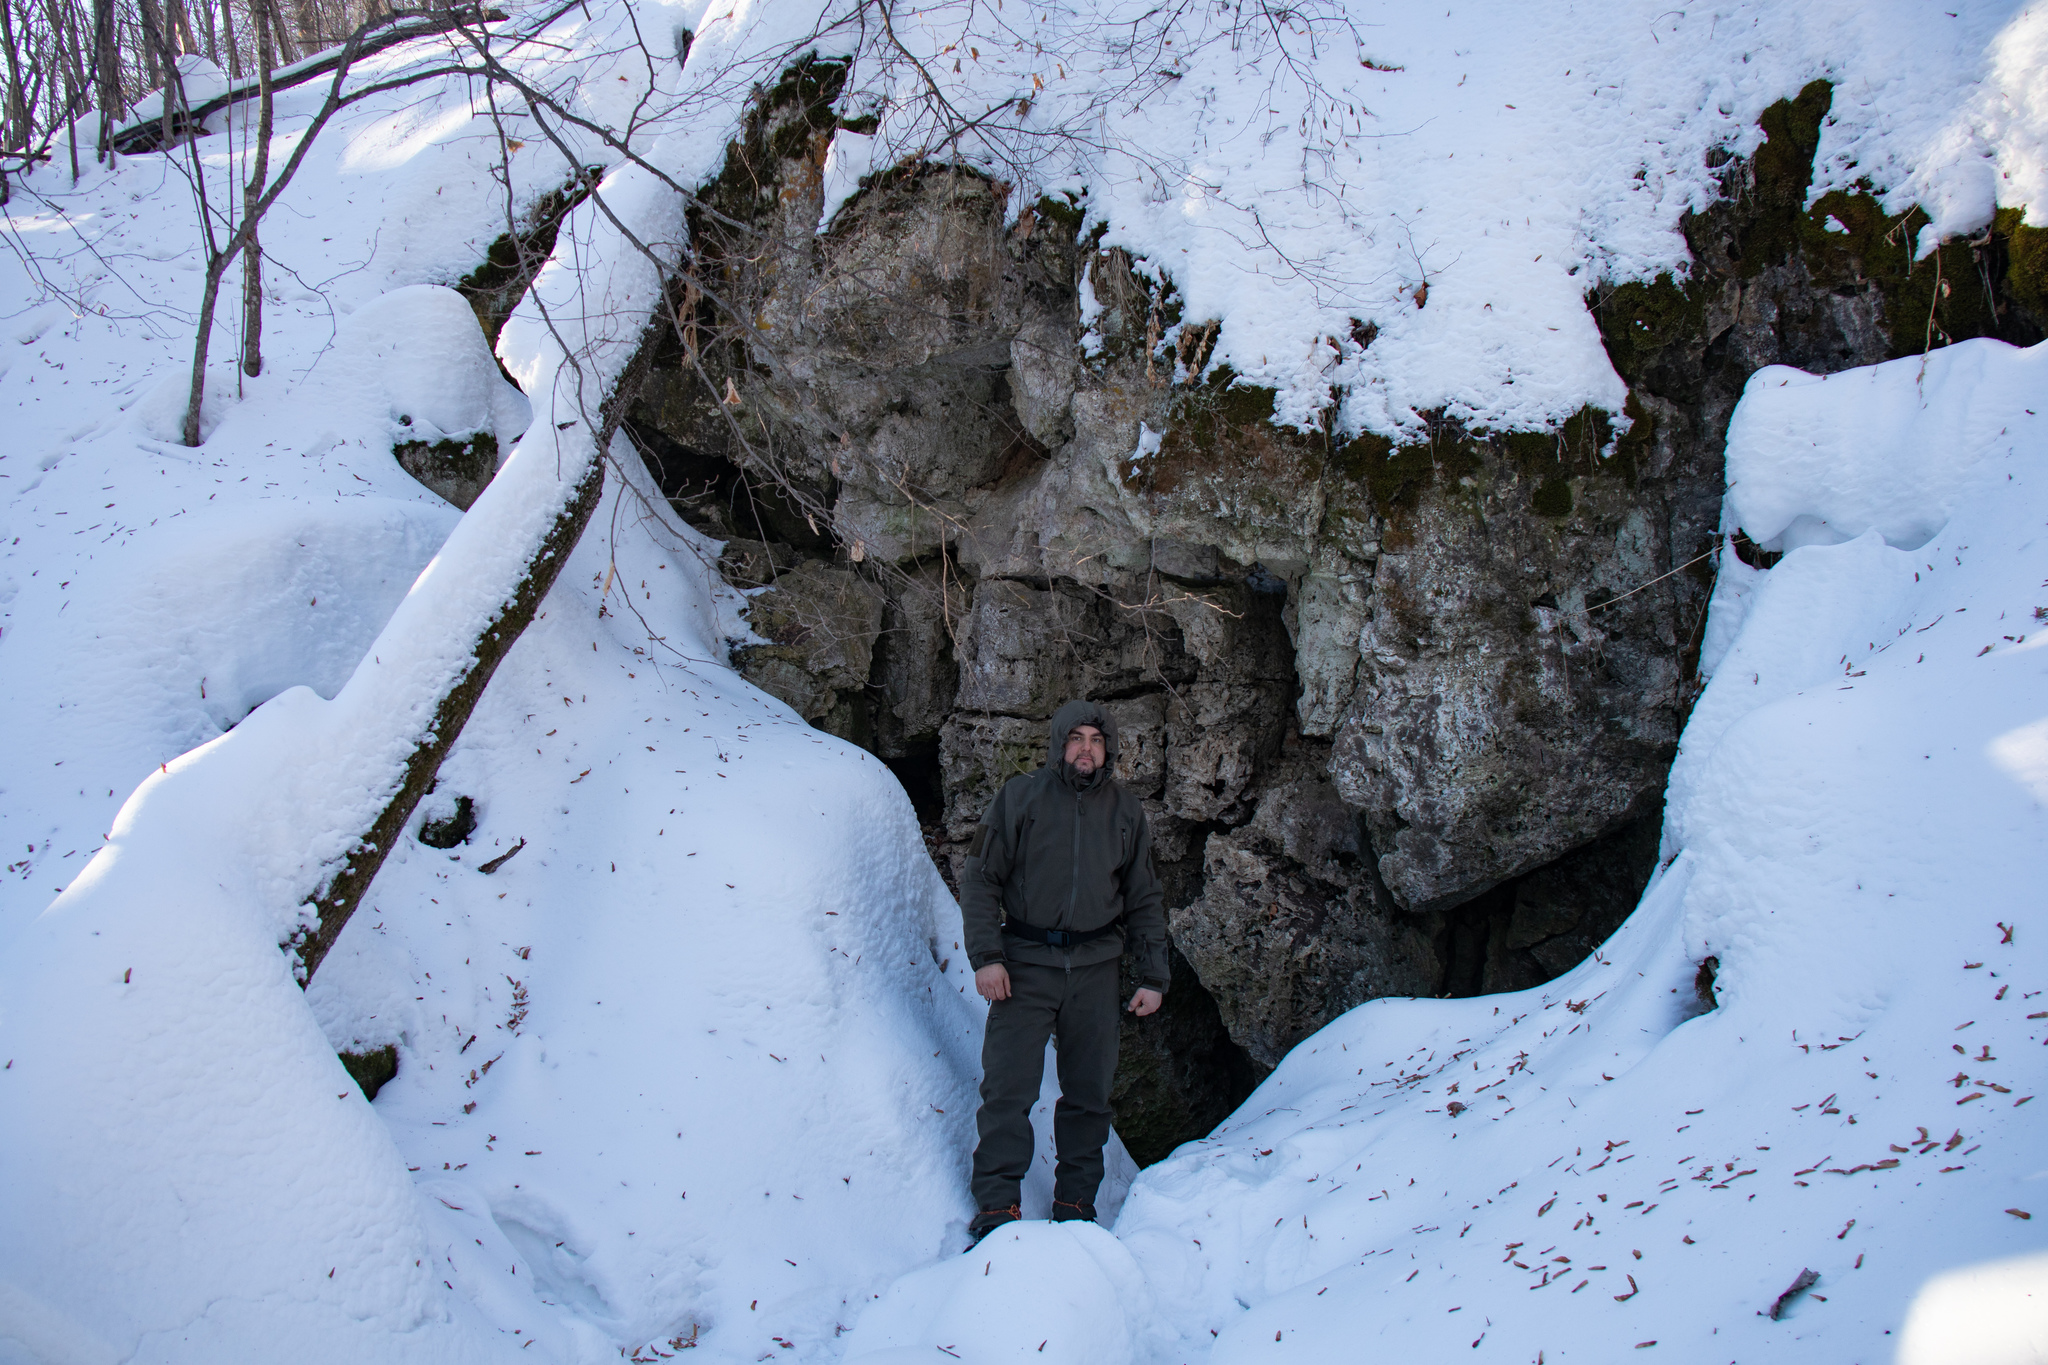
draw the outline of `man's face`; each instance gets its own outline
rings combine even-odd
[[[1102,730],[1090,725],[1080,725],[1071,730],[1066,740],[1064,751],[1064,761],[1073,771],[1082,776],[1091,775],[1102,768],[1106,760],[1106,743]]]

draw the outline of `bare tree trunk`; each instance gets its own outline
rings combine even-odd
[[[350,71],[361,52],[364,30],[358,30],[344,47],[335,66],[328,97],[298,139],[281,170],[255,201],[246,205],[242,221],[224,243],[216,246],[213,215],[207,204],[203,166],[194,144],[191,154],[191,179],[198,202],[202,242],[208,257],[193,354],[193,365],[181,435],[185,445],[196,447],[201,444],[201,420],[207,364],[221,279],[234,260],[254,240],[262,217],[287,188],[330,118],[357,99],[440,75],[432,68],[367,86],[344,97],[343,90]]]
[[[220,0],[220,19],[227,57],[227,66],[231,81],[239,81],[243,75],[233,18],[233,0]]]
[[[162,83],[159,58],[161,47],[160,32],[154,0],[138,0],[137,20],[140,28],[145,84],[152,87],[159,87]]]
[[[200,425],[205,375],[221,279],[232,258],[221,252],[210,262],[205,277],[200,308],[200,321],[194,349],[192,377],[181,437],[184,444],[190,448],[201,445]]]
[[[79,16],[60,0],[46,0],[53,35],[57,35],[57,52],[67,74],[67,106],[71,117],[76,118],[85,107],[89,83],[85,73],[79,38]]]
[[[279,0],[251,0],[252,8],[256,5],[267,5],[273,38],[282,65],[290,65],[301,59],[308,50],[297,46],[293,40]]]
[[[11,148],[27,149],[33,141],[28,108],[23,91],[11,12],[11,0],[0,0],[0,42],[4,42],[7,72],[6,145]]]
[[[150,79],[159,85],[162,105],[160,145],[167,149],[171,146],[175,128],[174,122],[173,81],[177,67],[168,39],[163,17],[155,0],[137,0],[145,51],[149,58]]]
[[[211,0],[200,0],[200,12],[203,24],[205,51],[208,60],[218,66],[220,62],[217,25]]]
[[[257,30],[257,53],[259,92],[258,126],[251,175],[245,186],[244,219],[255,213],[267,179],[269,146],[272,134],[273,102],[271,83],[272,52],[270,27],[266,8],[260,3],[254,7]],[[251,378],[261,373],[262,292],[261,247],[253,227],[244,254],[242,371]]]
[[[87,85],[79,56],[77,16],[60,0],[45,0],[54,46],[55,60],[64,73],[64,119],[66,123],[73,182],[75,186],[80,177],[77,124],[88,104]]]
[[[119,79],[119,61],[113,0],[94,0],[94,33],[93,44],[97,102],[100,114],[96,158],[111,165],[114,154],[112,139],[115,121],[125,110]]]

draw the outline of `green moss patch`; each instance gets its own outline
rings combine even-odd
[[[2048,324],[2048,229],[2026,226],[2022,221],[2022,209],[2008,208],[1998,210],[1993,226],[1994,234],[2004,239],[2007,254],[2005,280],[2006,291],[2011,300],[2031,313],[2037,325]]]
[[[1963,338],[1999,335],[2000,325],[1982,247],[1960,239],[1948,241],[1924,261],[1912,256],[1920,233],[1930,219],[1917,205],[1896,218],[1886,214],[1868,187],[1824,195],[1799,222],[1799,246],[1811,272],[1820,283],[1873,283],[1882,295],[1885,325],[1894,357],[1913,354]]]
[[[1796,97],[1770,105],[1758,118],[1767,139],[1751,159],[1752,185],[1745,229],[1739,236],[1738,274],[1749,279],[1768,266],[1784,262],[1798,244],[1801,219],[1810,185],[1822,124],[1832,105],[1833,85],[1822,79],[1808,83]]]
[[[1705,325],[1705,288],[1695,281],[1681,282],[1667,272],[1648,282],[1630,282],[1617,286],[1592,306],[1610,361],[1619,375],[1634,385],[1654,356],[1673,343],[1698,337]]]
[[[1573,498],[1569,480],[1560,475],[1553,475],[1540,483],[1533,497],[1533,507],[1538,514],[1548,517],[1561,518],[1569,515],[1573,509]]]
[[[1323,462],[1321,433],[1308,436],[1272,423],[1277,394],[1274,388],[1237,384],[1230,367],[1218,365],[1204,383],[1184,390],[1174,405],[1159,454],[1150,466],[1152,492],[1170,495],[1190,478],[1223,474],[1241,482],[1246,489],[1284,499],[1288,488],[1319,480]]]

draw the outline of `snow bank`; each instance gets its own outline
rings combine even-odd
[[[1768,550],[1810,543],[1839,543],[1875,529],[1887,544],[1906,550],[1918,549],[1949,520],[1984,455],[1994,448],[2013,415],[2026,415],[2016,400],[2048,390],[2048,353],[2014,353],[1995,341],[1974,340],[1877,366],[1817,377],[1782,365],[1767,367],[1751,377],[1730,424],[1727,454],[1727,531],[1742,529]]]
[[[1687,729],[1671,784],[1666,862],[1633,918],[1594,958],[1540,991],[1460,1002],[1374,1001],[1299,1046],[1231,1121],[1142,1175],[1117,1226],[1182,1340],[1159,1359],[1319,1359],[1368,1353],[1396,1358],[1608,1359],[1640,1345],[1684,1359],[2033,1359],[2014,1285],[2040,1295],[2039,1258],[1969,1269],[2035,1251],[2043,1185],[2027,1104],[2041,1088],[2048,939],[2028,915],[2048,837],[2040,548],[2048,511],[2048,423],[2036,415],[2046,352],[1978,343],[1822,381],[1770,371],[1745,396],[1731,468],[1768,472],[1729,491],[1746,526],[1766,482],[1779,513],[1894,527],[1911,551],[1873,535],[1795,550],[1749,585],[1746,612]],[[1775,1321],[1762,1314],[1805,1268],[1820,1278]],[[1711,958],[1713,1010],[1701,1012],[1699,964]]]
[[[948,1258],[901,1279],[868,1310],[846,1345],[844,1360],[872,1365],[923,1365],[939,1350],[965,1361],[1039,1360],[1084,1365],[1129,1365],[1153,1306],[1143,1275],[1124,1244],[1095,1224],[1032,1222],[1009,1225],[989,1235],[968,1255]]]

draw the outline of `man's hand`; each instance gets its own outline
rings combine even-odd
[[[976,970],[975,983],[978,994],[991,1003],[1008,999],[1011,994],[1011,985],[1006,966],[1000,963],[992,963]],[[1154,996],[1156,1006],[1156,992]]]
[[[1158,1010],[1163,1002],[1163,996],[1160,991],[1149,988],[1141,988],[1136,991],[1128,1004],[1127,1009],[1136,1016],[1147,1016]]]

